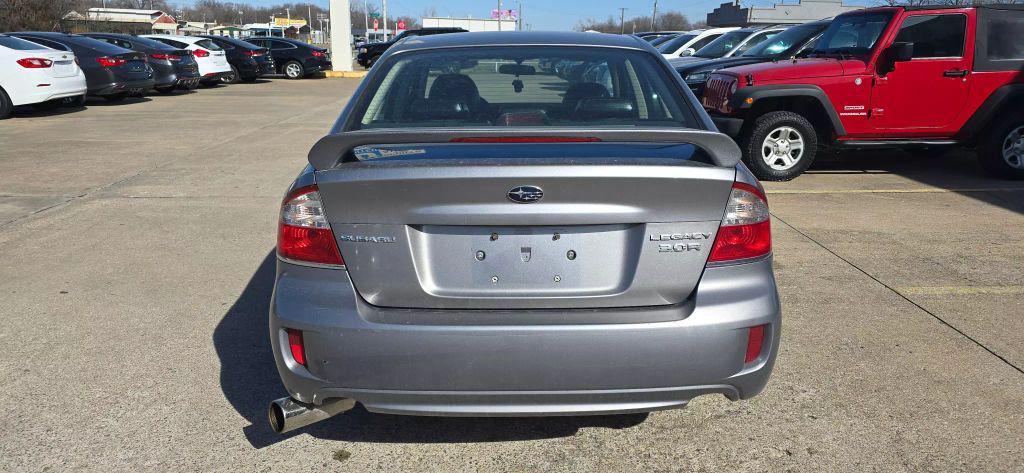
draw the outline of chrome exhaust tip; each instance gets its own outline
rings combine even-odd
[[[290,397],[285,397],[271,402],[268,408],[268,419],[273,430],[278,433],[285,433],[326,419],[353,408],[356,400],[347,398],[340,398],[330,399],[319,405],[300,402]]]

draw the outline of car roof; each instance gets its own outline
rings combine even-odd
[[[396,52],[401,51],[420,49],[458,47],[491,46],[570,46],[614,47],[644,50],[650,48],[649,43],[639,38],[629,35],[576,32],[467,32],[413,37],[403,40],[392,47]]]

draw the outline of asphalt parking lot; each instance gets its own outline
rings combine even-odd
[[[326,131],[357,84],[358,79],[274,80],[112,103],[92,102],[85,111],[20,112],[0,125],[0,391],[4,403],[4,428],[0,430],[0,471],[169,470],[180,471],[359,470],[750,470],[1021,471],[1024,451],[1024,184],[987,179],[965,151],[926,159],[899,152],[849,154],[828,159],[795,181],[767,185],[773,216],[775,262],[784,311],[783,343],[773,378],[762,396],[734,404],[720,397],[697,398],[687,409],[632,416],[532,419],[447,419],[374,415],[359,409],[283,437],[272,433],[265,420],[266,402],[285,394],[272,361],[266,333],[267,310],[273,278],[276,219],[281,195],[305,162],[308,147]]]

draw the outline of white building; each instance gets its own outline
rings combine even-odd
[[[793,3],[775,4],[771,7],[743,7],[737,3],[723,3],[706,17],[707,25],[713,27],[721,27],[784,24],[798,24],[833,17],[839,14],[864,8],[860,6],[851,6],[843,5],[842,0],[800,0]]]
[[[515,31],[517,28],[517,21],[513,20],[482,19],[470,18],[454,18],[426,17],[421,19],[422,28],[458,27],[465,29],[471,32],[492,31]]]

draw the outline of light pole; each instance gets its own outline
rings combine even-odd
[[[385,42],[388,41],[388,31],[387,8],[387,0],[382,0],[383,19],[384,33],[383,39]]]
[[[244,23],[244,12],[240,10],[239,12],[238,10],[239,16],[239,26],[242,26]]]

